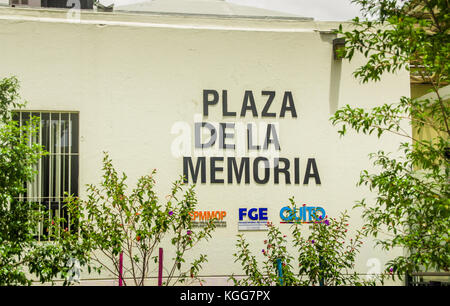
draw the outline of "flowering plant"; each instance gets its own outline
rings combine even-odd
[[[207,261],[206,255],[201,254],[198,259],[194,260],[187,269],[183,271],[184,257],[185,253],[193,248],[201,241],[209,239],[214,228],[213,220],[200,230],[192,230],[190,212],[195,210],[197,202],[194,186],[185,186],[182,178],[174,182],[170,194],[166,198],[166,205],[161,205],[154,189],[156,182],[154,178],[156,170],[138,179],[137,186],[127,195],[126,175],[119,176],[113,166],[110,157],[105,153],[103,161],[103,179],[100,186],[88,185],[86,201],[68,196],[66,203],[72,228],[78,228],[75,232],[56,228],[64,223],[64,219],[53,222],[55,238],[60,244],[72,244],[78,247],[81,252],[85,252],[89,262],[88,267],[89,273],[93,267],[96,271],[106,270],[115,277],[119,278],[119,255],[123,252],[123,272],[122,277],[124,286],[131,282],[138,286],[143,284],[150,275],[152,258],[156,264],[158,258],[154,254],[165,237],[169,236],[171,244],[175,250],[173,260],[164,281],[163,285],[173,284],[190,280],[198,280],[198,273],[203,263]]]
[[[347,212],[343,212],[338,218],[321,218],[312,224],[310,233],[306,238],[302,233],[301,226],[295,223],[292,229],[293,243],[298,252],[298,256],[299,276],[303,285],[363,285],[374,284],[374,282],[369,282],[361,279],[357,273],[353,270],[355,266],[356,256],[363,243],[361,231],[357,230],[356,235],[352,238],[348,238],[348,221],[349,217]]]
[[[250,250],[250,245],[245,240],[244,236],[240,234],[237,244],[238,252],[234,254],[236,261],[240,262],[246,276],[242,279],[238,279],[233,275],[230,279],[237,285],[267,286],[274,285],[290,286],[295,285],[311,286],[318,285],[374,285],[376,280],[368,281],[362,280],[357,273],[353,271],[356,256],[362,244],[362,231],[357,231],[355,237],[348,239],[348,215],[345,211],[339,218],[318,217],[311,225],[309,234],[305,235],[303,227],[300,223],[292,223],[291,230],[292,246],[296,251],[295,255],[289,253],[287,235],[283,235],[279,228],[269,222],[267,238],[264,242],[265,247],[261,252],[264,257],[261,268],[256,257]],[[296,205],[293,198],[291,198],[292,211],[296,211]]]
[[[239,239],[236,245],[238,249],[237,253],[233,254],[236,258],[235,262],[239,260],[247,277],[242,279],[238,279],[233,275],[229,278],[238,286],[263,286],[286,285],[295,285],[299,282],[294,273],[292,263],[294,259],[287,251],[287,246],[286,235],[283,235],[279,229],[268,222],[267,225],[269,229],[266,240],[264,240],[264,248],[260,251],[264,257],[261,268],[255,256],[250,250],[250,246],[242,234],[238,235]],[[279,266],[278,262],[281,262],[282,278],[279,277],[280,273],[278,270]]]

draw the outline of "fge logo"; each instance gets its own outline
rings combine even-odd
[[[256,220],[266,221],[268,220],[267,213],[267,208],[252,208],[248,210],[246,209],[248,208],[239,208],[239,221],[243,221],[244,217],[247,216],[251,220],[257,221]]]
[[[239,208],[239,215],[238,230],[243,231],[252,231],[252,230],[256,231],[267,230],[268,215],[267,214],[267,208],[249,208],[251,209],[243,208]]]

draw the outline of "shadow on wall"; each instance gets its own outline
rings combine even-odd
[[[337,37],[336,34],[328,33],[330,32],[321,33],[321,40],[329,44],[329,48],[330,52],[329,51],[330,61],[330,71],[329,94],[329,107],[330,115],[334,115],[338,108],[339,104],[339,99],[341,79],[342,67],[342,59],[335,59],[334,54],[333,44],[333,40]]]

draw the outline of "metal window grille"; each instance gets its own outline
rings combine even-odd
[[[14,113],[14,119],[18,121],[21,126],[30,121],[31,116],[40,118],[39,132],[30,142],[38,143],[43,146],[48,153],[48,155],[42,157],[35,166],[36,174],[34,180],[26,185],[26,192],[19,197],[19,201],[36,202],[42,204],[43,209],[47,209],[49,221],[56,217],[62,217],[69,221],[70,216],[68,215],[67,210],[64,206],[64,201],[65,193],[78,196],[79,151],[79,117],[78,113],[72,112],[47,112],[19,111]],[[37,225],[36,232],[36,238],[40,241],[48,240],[48,230],[42,222]],[[76,230],[70,227],[70,222],[67,226],[70,231]]]
[[[405,280],[405,285],[408,286],[450,286],[450,272],[415,272],[409,275],[407,273]]]
[[[28,5],[28,0],[11,0],[10,3],[10,5]]]

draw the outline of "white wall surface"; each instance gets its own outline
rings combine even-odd
[[[129,175],[129,186],[133,186],[138,177],[158,168],[157,186],[161,201],[169,192],[171,183],[182,174],[182,159],[172,156],[171,145],[177,135],[170,134],[172,126],[179,121],[185,122],[193,129],[194,115],[202,112],[202,89],[228,90],[229,109],[239,113],[245,89],[254,91],[259,112],[264,102],[259,93],[263,90],[274,90],[277,94],[272,107],[279,113],[283,91],[292,91],[298,118],[275,118],[279,124],[280,156],[292,159],[299,156],[302,177],[308,158],[316,158],[322,184],[275,185],[272,178],[268,184],[196,184],[200,210],[226,210],[228,227],[216,229],[212,240],[190,255],[205,251],[209,260],[201,274],[215,278],[214,284],[225,282],[229,275],[242,273],[239,265],[234,262],[239,207],[268,207],[270,221],[288,233],[288,225],[280,225],[279,211],[293,195],[298,202],[324,207],[329,217],[348,209],[351,216],[351,231],[362,226],[361,211],[351,209],[357,200],[376,196],[356,185],[361,169],[371,169],[368,154],[380,150],[395,151],[401,139],[391,135],[380,139],[350,133],[342,139],[328,119],[337,108],[349,104],[368,108],[387,102],[393,102],[403,95],[409,95],[409,76],[406,72],[385,76],[380,83],[362,85],[352,77],[352,72],[363,62],[358,58],[351,62],[335,62],[332,57],[332,34],[320,34],[318,30],[337,28],[337,23],[262,20],[196,19],[177,17],[114,15],[89,13],[83,14],[81,23],[67,23],[65,12],[50,11],[16,10],[2,8],[0,12],[0,77],[16,75],[22,84],[22,96],[29,101],[28,110],[80,111],[80,197],[85,195],[84,184],[100,182],[102,151],[109,151],[116,167]],[[358,258],[356,270],[363,275],[369,271],[368,260],[374,257],[384,263],[394,256],[375,248],[373,240],[367,239]],[[250,232],[245,235],[252,244],[257,255],[263,247],[264,232]],[[240,118],[223,118],[219,105],[210,109],[208,121],[239,122]],[[172,257],[167,244],[165,258]],[[83,280],[97,276],[83,274]],[[243,121],[254,121],[248,115]],[[255,122],[271,120],[257,118]],[[157,266],[151,276],[157,276]]]

